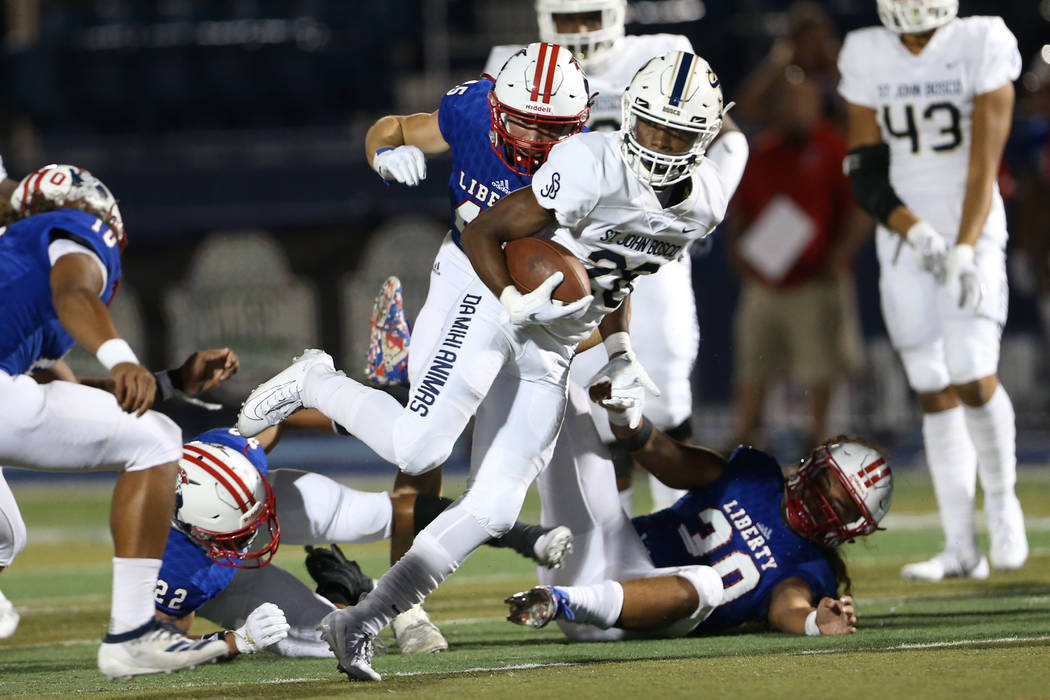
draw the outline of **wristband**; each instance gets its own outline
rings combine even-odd
[[[628,353],[632,351],[629,332],[620,331],[612,334],[608,337],[603,339],[603,343],[607,351],[607,356],[611,358],[615,354],[623,352]]]
[[[651,437],[654,427],[647,417],[643,417],[641,425],[637,433],[623,439],[617,440],[616,444],[627,452],[634,452],[644,447]]]
[[[817,610],[815,609],[807,615],[805,622],[805,634],[808,636],[821,636],[822,634],[816,622]]]
[[[120,338],[111,338],[100,345],[96,352],[96,356],[100,363],[105,367],[107,371],[111,370],[115,365],[126,362],[134,364],[140,364],[133,351],[126,341]]]
[[[171,370],[165,370],[154,373],[160,402],[166,401],[172,398],[176,394],[171,375]]]
[[[201,641],[225,641],[227,632],[226,630],[221,630],[204,635],[203,634],[200,638]]]

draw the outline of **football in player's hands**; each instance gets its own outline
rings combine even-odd
[[[552,298],[565,303],[577,301],[591,293],[589,279],[585,268],[573,254],[563,246],[551,240],[532,236],[509,241],[504,249],[508,270],[515,287],[523,294],[533,291],[545,280],[560,270],[564,276],[563,281],[555,288]]]

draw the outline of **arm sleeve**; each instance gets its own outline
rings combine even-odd
[[[841,77],[837,90],[844,100],[850,103],[873,108],[877,106],[876,84],[865,73],[863,63],[864,56],[859,35],[852,33],[848,33],[838,56],[838,67]]]
[[[993,17],[987,26],[980,60],[977,66],[977,73],[974,79],[975,93],[979,95],[990,92],[1016,80],[1021,75],[1022,59],[1018,49],[1016,38],[1000,17]]]
[[[2,156],[0,156],[0,181],[1,181],[7,178],[7,173],[4,167]]]
[[[107,287],[108,277],[108,272],[106,266],[93,249],[69,239],[63,238],[57,238],[48,245],[48,253],[51,267],[53,267],[60,258],[69,254],[83,254],[88,255],[95,261],[102,275],[102,283],[99,292],[99,297],[103,294]]]
[[[578,135],[554,146],[546,161],[535,174],[531,186],[538,203],[546,209],[554,211],[558,222],[561,226],[572,228],[583,220],[595,207],[599,199],[603,167],[595,153],[582,142]]]

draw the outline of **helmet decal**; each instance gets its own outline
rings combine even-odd
[[[176,510],[172,524],[203,549],[211,560],[218,564],[240,568],[262,567],[269,562],[278,546],[280,537],[273,492],[267,480],[244,454],[225,445],[195,441],[183,446],[183,454],[179,461],[180,475],[176,485]]]

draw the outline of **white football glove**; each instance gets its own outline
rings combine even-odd
[[[948,250],[945,260],[945,286],[952,286],[958,284],[960,289],[959,306],[976,312],[980,305],[984,295],[984,286],[981,280],[978,268],[975,262],[975,251],[973,246],[968,244],[958,244]]]
[[[907,242],[911,245],[919,259],[920,268],[931,273],[941,282],[944,278],[945,257],[947,250],[947,245],[943,237],[928,223],[920,220],[910,227],[906,235]]]
[[[621,426],[625,424],[632,429],[637,428],[642,419],[644,404],[644,396],[646,391],[656,396],[660,396],[660,390],[649,377],[633,351],[627,351],[609,360],[587,383],[588,390],[597,384],[610,383],[610,396],[598,403],[609,410],[610,421]]]
[[[515,325],[544,324],[563,318],[578,318],[584,314],[593,299],[593,294],[567,304],[551,298],[553,291],[562,281],[565,275],[558,270],[545,280],[534,290],[526,294],[520,293],[514,285],[508,285],[501,293],[499,299],[509,313],[511,323]]]
[[[393,180],[409,186],[417,185],[426,178],[426,162],[424,154],[418,147],[410,145],[404,145],[388,150],[384,150],[376,154],[373,160],[373,169],[385,180]]]
[[[243,626],[233,631],[235,642],[238,652],[245,654],[251,654],[277,643],[287,637],[290,626],[287,621],[284,612],[276,605],[272,603],[263,603],[250,613]]]

